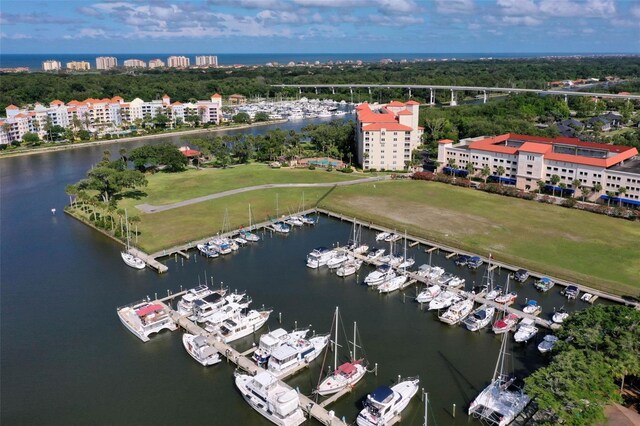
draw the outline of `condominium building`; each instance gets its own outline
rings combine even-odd
[[[60,61],[52,60],[47,60],[42,62],[42,67],[44,71],[57,71],[62,69],[62,65]]]
[[[165,62],[160,59],[151,59],[148,64],[148,65],[150,69],[154,68],[158,68],[165,67]]]
[[[217,56],[205,55],[207,56],[197,56],[195,57],[196,61],[196,66],[207,67],[215,67],[218,65],[218,61]]]
[[[118,65],[117,58],[115,57],[97,57],[96,60],[96,69],[101,70],[106,70],[116,68]]]
[[[182,56],[169,56],[167,62],[168,67],[173,68],[186,68],[190,66],[190,60],[188,57]]]
[[[400,170],[405,168],[411,159],[412,151],[420,145],[423,128],[418,126],[419,112],[419,103],[414,101],[404,103],[397,101],[384,105],[362,103],[356,109],[356,131],[358,163],[362,165],[363,169],[373,169]]]
[[[72,61],[67,63],[66,62],[66,67],[68,70],[79,71],[83,71],[90,70],[90,63],[86,61]]]
[[[128,59],[123,62],[123,66],[126,68],[144,68],[148,65],[143,61],[138,59]]]
[[[594,198],[605,192],[616,192],[623,186],[626,190],[623,201],[633,205],[636,201],[640,206],[640,192],[640,160],[637,148],[587,142],[572,138],[551,138],[514,134],[504,135],[463,139],[458,143],[448,140],[439,140],[438,153],[438,161],[445,172],[466,176],[468,163],[473,165],[473,175],[480,176],[486,166],[489,170],[491,179],[525,190],[538,190],[538,182],[543,181],[551,188],[554,184],[551,177],[558,176],[559,180],[556,184],[571,193],[581,190],[573,185],[579,180],[580,186],[592,188],[600,186],[603,191],[593,194]]]

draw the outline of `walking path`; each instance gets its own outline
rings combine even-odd
[[[266,184],[254,186],[235,189],[190,199],[170,204],[158,206],[147,204],[136,205],[136,208],[145,213],[155,213],[195,204],[202,202],[237,194],[261,189],[282,188],[315,187],[324,187],[343,186],[378,181],[390,179],[390,176],[380,176],[347,181],[328,183],[300,183],[278,184]]]

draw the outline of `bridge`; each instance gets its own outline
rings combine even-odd
[[[303,89],[315,89],[316,95],[319,89],[330,89],[334,95],[336,89],[347,89],[353,94],[353,89],[367,89],[371,95],[371,89],[407,89],[411,98],[413,90],[430,90],[430,100],[429,104],[435,104],[435,96],[434,94],[436,90],[450,90],[452,105],[455,105],[455,92],[468,91],[483,93],[483,101],[487,102],[487,92],[510,93],[532,93],[540,95],[547,95],[564,96],[566,102],[568,96],[584,96],[597,98],[613,98],[629,100],[640,100],[640,95],[626,94],[618,94],[587,92],[581,92],[569,90],[550,90],[519,88],[495,87],[473,86],[442,85],[389,84],[276,84],[270,86],[276,88],[297,88],[301,94]]]

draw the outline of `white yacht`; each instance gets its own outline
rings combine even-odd
[[[517,315],[513,313],[509,313],[501,319],[498,320],[493,324],[492,329],[495,334],[499,334],[506,333],[514,329],[519,319]]]
[[[446,271],[442,268],[437,266],[431,266],[427,275],[425,277],[431,281],[435,281],[439,279],[445,272]]]
[[[183,344],[187,352],[197,361],[204,366],[209,366],[221,362],[221,357],[217,350],[207,342],[207,337],[203,335],[196,335],[185,333],[182,337]]]
[[[408,277],[404,275],[398,275],[384,282],[378,286],[379,293],[389,293],[400,289],[403,284],[407,282]]]
[[[263,371],[253,376],[237,373],[235,375],[235,383],[245,400],[249,405],[274,424],[281,426],[296,426],[304,423],[306,419],[302,410],[299,406],[300,400],[297,391],[290,388],[267,371]]]
[[[538,332],[538,328],[535,325],[535,320],[528,318],[523,318],[517,330],[514,335],[514,340],[517,342],[525,342],[532,338]]]
[[[251,310],[245,315],[241,315],[233,319],[229,319],[223,322],[218,331],[218,334],[224,343],[229,343],[252,334],[263,326],[268,319],[272,311],[270,310],[261,311]]]
[[[350,257],[346,252],[342,251],[338,251],[333,257],[328,260],[326,264],[329,269],[335,269],[341,266],[342,264],[350,259]]]
[[[449,291],[442,291],[439,295],[430,302],[429,303],[429,310],[435,310],[447,308],[457,302],[461,300],[461,298],[457,293]]]
[[[281,221],[279,221],[272,224],[272,226],[273,230],[278,233],[288,234],[289,233],[291,229],[289,225]]]
[[[194,304],[195,300],[201,299],[214,293],[207,285],[200,285],[196,287],[188,290],[180,299],[177,304],[177,312],[181,315],[188,315],[188,316],[193,314]],[[223,289],[214,291],[222,297],[227,291]]]
[[[275,349],[283,344],[300,339],[304,339],[308,333],[310,329],[296,330],[289,333],[281,327],[268,333],[261,335],[260,338],[258,347],[252,357],[257,364],[265,364]]]
[[[398,268],[405,269],[409,268],[415,264],[415,260],[412,258],[408,258],[404,260],[399,264],[397,266]]]
[[[358,259],[351,259],[341,265],[336,271],[336,275],[342,277],[349,276],[355,274],[359,270],[363,263],[363,261]]]
[[[300,227],[304,225],[304,223],[301,216],[296,215],[292,215],[287,219],[286,223],[287,223],[293,226],[297,226]]]
[[[470,299],[465,299],[461,301],[456,303],[439,316],[439,320],[450,325],[454,325],[465,319],[469,315],[473,309],[474,301]]]
[[[419,388],[419,378],[410,378],[395,385],[390,388],[386,386],[382,386],[378,388],[372,393],[367,395],[365,402],[365,406],[358,416],[356,422],[358,426],[375,426],[384,425],[390,423],[392,419],[400,414],[408,405],[411,399],[417,392]]]
[[[251,232],[247,230],[244,230],[240,231],[240,236],[249,242],[258,242],[260,239],[260,237],[254,233]]]
[[[492,288],[491,287],[489,291],[488,292],[484,297],[486,299],[491,301],[502,295],[502,288],[501,286],[497,286]]]
[[[239,302],[230,301],[219,308],[214,312],[204,318],[205,328],[208,332],[216,333],[223,322],[229,319],[233,319],[245,313],[251,301],[250,299],[245,299]]]
[[[329,335],[323,336],[316,336],[309,339],[298,339],[284,344],[278,347],[272,352],[268,362],[268,371],[280,378],[285,376],[301,364],[307,364],[319,356],[329,341]]]
[[[465,285],[465,280],[466,279],[455,276],[453,276],[445,285],[449,288],[459,288]]]
[[[381,232],[376,235],[376,241],[385,241],[387,237],[389,237],[391,234],[388,232]]]
[[[417,271],[416,272],[417,275],[421,277],[428,277],[428,275],[431,270],[431,266],[426,264],[423,264],[419,266]]]
[[[395,270],[388,265],[381,265],[374,271],[368,274],[364,281],[364,283],[370,286],[377,286],[383,283],[383,282],[396,276]]]
[[[552,319],[553,322],[559,324],[563,323],[567,318],[568,318],[569,314],[564,308],[560,308],[558,311],[553,314]]]
[[[138,303],[120,308],[117,311],[119,318],[125,327],[144,342],[149,341],[149,336],[153,333],[157,333],[164,329],[172,331],[176,330],[177,326],[167,313],[168,308],[164,303],[158,302],[143,301]]]
[[[367,253],[367,259],[371,261],[383,256],[386,250],[383,248],[378,249],[374,248]]]
[[[219,257],[219,251],[218,246],[216,246],[208,243],[206,244],[197,244],[196,246],[202,255],[208,258],[215,258]]]
[[[390,234],[385,237],[384,241],[389,242],[394,242],[399,240],[403,237],[401,235],[397,234],[393,233],[395,234]]]
[[[538,315],[541,313],[542,309],[540,305],[534,300],[530,300],[526,303],[528,304],[523,308],[523,312],[529,314],[534,315]]]
[[[433,285],[428,287],[424,290],[420,292],[416,298],[417,303],[427,303],[431,301],[440,294],[442,290],[440,286],[436,285]]]
[[[233,294],[226,296],[214,292],[209,295],[202,298],[196,299],[193,302],[192,316],[188,317],[194,319],[198,322],[204,322],[212,315],[220,310],[225,305],[231,302],[237,302],[238,298],[242,298],[243,295]]]
[[[327,264],[328,261],[335,255],[334,251],[328,248],[324,247],[319,247],[310,252],[307,256],[307,266],[311,268],[318,268]]]
[[[466,328],[471,331],[478,331],[491,323],[495,314],[495,307],[485,304],[484,304],[472,312],[463,322]]]
[[[140,270],[145,268],[146,267],[146,263],[141,259],[133,255],[126,251],[122,251],[121,256],[124,262],[129,266],[135,269],[139,269]]]
[[[542,353],[546,353],[552,350],[555,344],[558,340],[558,337],[557,337],[553,335],[546,335],[543,339],[543,340],[538,346],[538,350]]]

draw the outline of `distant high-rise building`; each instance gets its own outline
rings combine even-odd
[[[144,68],[148,65],[143,61],[138,59],[128,59],[123,62],[124,67],[127,68]]]
[[[218,60],[217,56],[207,55],[203,55],[201,56],[197,56],[195,57],[196,61],[196,66],[209,67],[216,67],[218,64]]]
[[[153,59],[151,60],[150,60],[148,65],[150,69],[151,68],[154,68],[165,67],[165,62],[160,59]]]
[[[96,69],[101,70],[106,70],[116,68],[118,64],[117,62],[117,58],[115,57],[97,57],[96,60]]]
[[[167,62],[168,67],[173,68],[186,68],[190,66],[190,60],[188,57],[182,56],[169,56]]]
[[[90,63],[85,61],[72,61],[67,63],[66,62],[66,67],[68,70],[79,71],[83,71],[90,70]]]
[[[60,61],[52,60],[47,60],[42,62],[42,67],[44,71],[54,71],[61,70],[62,66]]]

